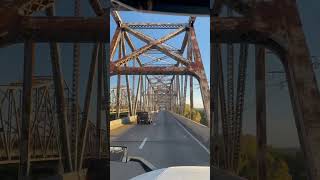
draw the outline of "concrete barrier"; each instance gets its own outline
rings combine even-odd
[[[118,128],[127,124],[136,123],[137,118],[135,117],[137,116],[132,116],[130,117],[126,117],[119,119],[114,120],[110,122],[110,130],[112,130]]]
[[[166,111],[168,112],[185,127],[190,133],[194,136],[205,146],[209,149],[210,143],[210,131],[209,127],[205,126],[201,124],[191,120],[185,117],[170,111]]]

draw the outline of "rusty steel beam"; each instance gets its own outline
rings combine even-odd
[[[148,101],[146,95],[147,97],[147,85],[148,87],[147,81],[147,77],[145,74],[145,79],[144,77],[145,81],[144,86],[145,84],[144,89],[144,94],[143,99],[144,97],[143,106],[144,111],[148,110],[146,108]]]
[[[129,112],[128,115],[131,116],[132,116],[132,107],[131,96],[130,87],[129,76],[127,75],[125,75],[126,81],[126,86],[128,102],[128,108]],[[121,36],[122,40],[121,41],[122,47],[122,56],[126,56],[126,49],[124,36],[122,34],[122,38]],[[128,62],[127,61],[124,65],[126,68],[127,66]]]
[[[141,112],[143,108],[142,107],[144,102],[143,101],[143,95],[144,91],[143,93],[144,87],[144,83],[143,76],[141,75],[139,75],[141,79],[140,94],[140,110]]]
[[[117,28],[111,42],[110,49],[110,60],[111,62],[114,57],[118,44],[120,40],[121,35],[122,33],[120,28]]]
[[[180,112],[179,113],[180,107],[180,95],[181,97],[180,90],[180,84],[179,75],[176,74],[175,76],[175,80],[176,84],[175,82],[176,87],[177,97],[177,110],[176,108],[178,115]]]
[[[38,42],[48,42],[52,41],[57,42],[96,42],[98,41],[105,42],[109,39],[109,35],[107,33],[109,29],[109,17],[59,17],[55,16],[49,17],[18,16],[13,19],[15,26],[9,25],[11,24],[0,26],[0,33],[2,37],[0,43],[2,46],[4,45],[23,42],[29,36],[33,41]]]
[[[141,76],[139,76],[138,81],[136,93],[134,104],[134,113],[135,115],[137,111],[138,99],[139,90],[142,88],[140,88],[141,82]],[[134,92],[134,89],[133,90]],[[140,92],[141,94],[141,91]],[[141,102],[141,99],[140,100]]]
[[[132,52],[136,51],[136,48],[132,41],[127,33],[128,32],[123,32],[125,38]],[[142,64],[142,62],[139,57],[136,57],[136,59],[140,67],[144,66]]]
[[[135,112],[135,103],[136,105],[135,100],[135,96],[134,92],[135,88],[135,76],[132,76],[132,96],[131,97],[133,106],[132,109],[133,112],[132,113],[133,115],[137,114]],[[134,68],[136,65],[136,61],[133,61],[132,63]]]
[[[22,24],[22,32],[29,32],[32,36],[33,40],[43,42],[49,41],[64,42],[88,42],[99,41],[106,42],[108,38],[107,39],[108,26],[109,18],[103,17],[86,18],[82,17],[32,17],[34,18],[23,17]]]
[[[193,112],[192,114],[194,106],[193,97],[193,78],[194,77],[190,76],[190,113],[191,111],[190,115],[190,119],[193,120]],[[191,63],[193,62],[193,58],[192,45],[191,38],[189,30],[188,33],[185,34],[188,34],[187,45],[187,54],[188,58]]]
[[[118,11],[111,11],[111,14],[116,23],[117,23],[117,24],[119,28],[122,23],[122,20],[120,16]]]
[[[120,116],[120,97],[121,99],[120,94],[121,78],[120,74],[118,72],[117,77],[117,90],[116,105],[116,117],[119,118]],[[122,58],[122,40],[120,37],[120,42],[118,44],[119,47],[118,52],[119,50],[118,54],[118,57],[119,59]],[[115,66],[111,66],[112,69]]]
[[[187,67],[179,67],[173,66],[165,67],[153,66],[155,67],[148,66],[150,67],[116,67],[118,68],[111,67],[111,70],[110,75],[112,76],[120,74],[121,75],[191,75],[196,76],[196,75],[191,68]]]
[[[209,123],[210,115],[210,91],[208,81],[205,72],[201,57],[200,51],[198,43],[196,39],[196,35],[194,29],[195,28],[190,28],[190,39],[192,43],[192,49],[194,56],[194,63],[197,68],[193,69],[199,82],[200,87],[200,91],[202,96],[203,105],[205,110],[205,114],[208,121]]]
[[[185,76],[184,85],[184,90],[183,94],[184,92],[183,99],[183,113],[185,111],[186,103],[187,89],[188,76]]]
[[[185,33],[185,34],[181,47],[180,51],[182,55],[183,54],[187,45],[189,40],[189,37],[188,28]]]

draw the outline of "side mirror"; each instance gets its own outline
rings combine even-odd
[[[123,146],[110,146],[110,161],[123,162],[127,162],[128,158],[127,147]]]

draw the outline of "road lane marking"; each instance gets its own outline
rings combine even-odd
[[[139,147],[139,149],[142,149],[146,142],[148,138],[146,136],[143,141]]]
[[[207,148],[196,138],[184,127],[183,126],[177,119],[175,119],[178,125],[188,133],[201,147],[209,154],[210,154],[210,151],[207,149],[209,148]]]

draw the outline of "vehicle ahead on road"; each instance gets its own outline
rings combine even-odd
[[[152,122],[151,117],[149,112],[144,111],[142,112],[137,112],[137,124],[151,124]]]

